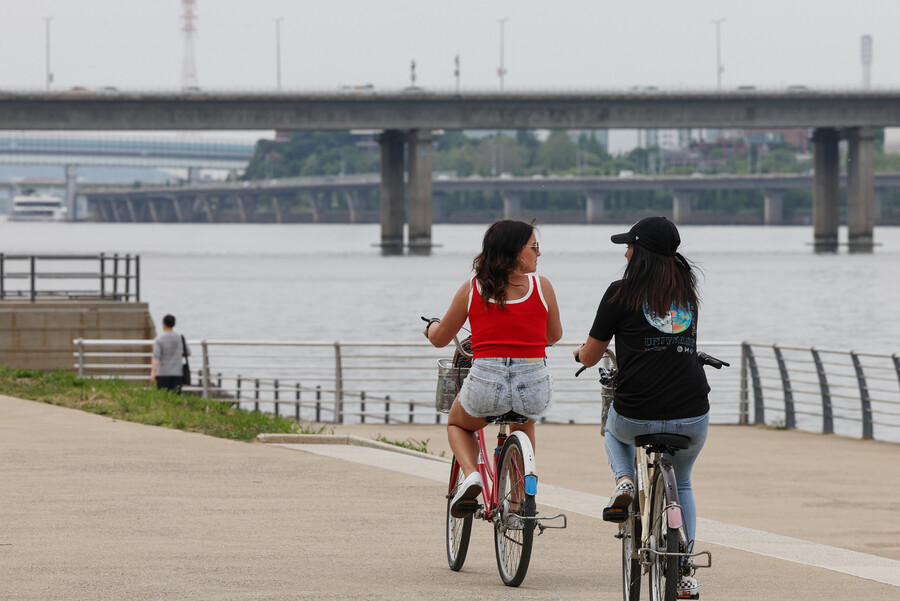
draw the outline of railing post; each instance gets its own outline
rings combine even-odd
[[[335,410],[334,421],[338,423],[343,423],[343,397],[342,374],[342,361],[339,341],[334,343],[335,357]]]
[[[834,433],[831,397],[824,367],[818,352],[814,348],[810,349],[815,364],[822,396],[822,403],[823,433]]]
[[[898,384],[900,384],[900,358],[897,354],[893,354],[892,357],[895,369],[898,379]]]
[[[301,417],[301,385],[298,381],[295,385],[295,418],[298,423]]]
[[[360,394],[360,417],[361,423],[365,424],[365,412],[366,406],[365,402],[366,394],[364,390]]]
[[[750,344],[745,343],[744,348],[746,355],[753,387],[754,403],[754,424],[765,424],[765,410],[761,384],[758,367]]]
[[[386,395],[385,398],[385,406],[384,423],[387,424],[389,423],[390,409],[390,395]]]
[[[113,300],[118,300],[118,284],[119,276],[118,278],[119,266],[119,254],[114,252],[113,259],[113,287],[112,296]]]
[[[317,384],[316,388],[316,392],[315,399],[316,397],[315,410],[315,420],[317,423],[321,423],[321,386]]]
[[[5,269],[4,254],[0,252],[0,299],[5,298]]]
[[[274,410],[275,416],[279,416],[279,382],[276,378],[274,381]]]
[[[785,412],[785,427],[791,429],[795,429],[795,412],[789,375],[781,350],[777,345],[772,345],[778,365],[783,387]]]
[[[745,341],[741,346],[741,364],[740,381],[739,404],[739,414],[738,423],[742,425],[749,424],[749,398],[748,375],[748,361],[749,345]]]
[[[131,272],[131,255],[126,254],[125,259],[125,267],[124,290],[124,299],[126,303],[130,301]]]
[[[202,392],[203,398],[210,398],[210,375],[209,358],[207,341],[203,340],[201,343],[202,353]]]
[[[862,439],[873,439],[873,419],[870,398],[861,362],[856,352],[852,351],[850,353],[856,373],[860,392],[860,397],[862,417]]]
[[[240,401],[241,397],[241,393],[242,377],[239,373],[236,379],[236,401]]]
[[[83,378],[85,374],[85,356],[84,341],[82,338],[78,338],[76,342],[78,349],[78,377]]]
[[[410,424],[414,423],[414,403],[410,402],[409,405],[409,416],[408,420]]]
[[[100,270],[99,268],[100,286],[100,295],[101,299],[105,297],[105,260],[104,253],[100,253],[99,258]]]
[[[30,301],[35,303],[36,293],[36,258],[33,254],[30,258]]]
[[[258,378],[254,380],[255,387],[254,394],[254,412],[259,412],[260,385],[260,381]]]
[[[140,255],[136,255],[135,258],[135,302],[140,302]]]

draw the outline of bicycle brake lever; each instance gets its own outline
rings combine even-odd
[[[575,377],[578,377],[581,373],[587,369],[587,366],[583,366],[575,373]]]

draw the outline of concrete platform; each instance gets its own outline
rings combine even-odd
[[[346,436],[425,439],[440,454],[444,429],[434,426],[360,426],[335,428],[345,444],[265,444],[236,442],[125,422],[28,401],[0,397],[0,598],[15,600],[80,599],[576,599],[621,599],[619,548],[612,526],[596,518],[610,484],[598,430],[592,426],[540,426],[538,430],[539,503],[566,507],[570,528],[539,536],[527,578],[520,589],[505,588],[497,575],[490,527],[476,522],[466,566],[458,573],[448,570],[444,553],[445,463],[377,447],[348,445]],[[715,427],[694,476],[702,520],[699,536],[714,555],[713,568],[700,573],[704,599],[899,599],[900,523],[892,495],[900,479],[899,446],[809,434],[736,427]]]

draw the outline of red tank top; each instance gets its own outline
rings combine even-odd
[[[541,290],[539,276],[528,276],[529,289],[525,296],[520,299],[508,301],[503,308],[491,300],[487,308],[478,290],[477,279],[473,278],[469,298],[468,317],[472,332],[472,349],[475,358],[498,357],[527,358],[542,358],[546,356],[548,309]]]

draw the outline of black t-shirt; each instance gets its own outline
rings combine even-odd
[[[619,302],[610,302],[611,298],[622,285],[620,280],[611,284],[601,300],[590,334],[592,338],[609,342],[615,335],[615,347],[618,369],[614,405],[616,412],[625,417],[636,419],[666,420],[702,416],[709,411],[708,394],[709,386],[696,354],[697,322],[697,309],[693,306],[688,311],[675,308],[666,316],[657,316],[651,313],[645,303],[643,312],[630,312]]]

